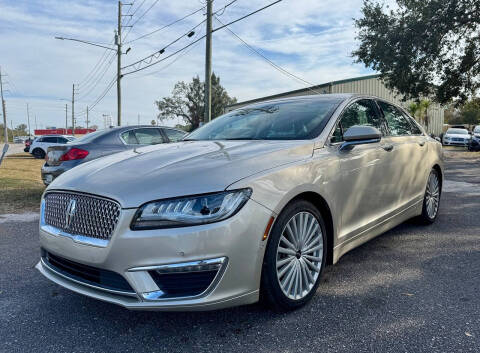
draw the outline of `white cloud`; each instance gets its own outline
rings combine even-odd
[[[12,77],[11,94],[7,96],[8,120],[12,119],[15,125],[26,121],[25,102],[29,102],[40,126],[61,126],[65,124],[64,102],[57,98],[70,99],[72,83],[83,81],[104,53],[103,49],[72,42],[53,40],[55,34],[105,43],[112,41],[116,20],[116,1],[75,1],[67,0],[29,1],[0,0],[0,30],[1,66]],[[355,47],[355,34],[352,18],[359,16],[360,0],[331,1],[305,0],[286,0],[231,26],[233,31],[280,66],[314,84],[361,75],[370,72],[361,65],[355,64],[349,54]],[[244,100],[305,87],[302,83],[281,74],[239,42],[223,29],[214,34],[213,51],[213,68],[230,94]],[[123,99],[123,121],[132,124],[137,123],[137,114],[141,114],[141,123],[148,123],[156,114],[153,100],[169,95],[176,81],[189,81],[194,75],[204,76],[204,42],[202,41],[180,59],[161,71],[157,71],[172,62],[167,60],[147,70],[125,76],[122,81]],[[174,1],[160,0],[135,26],[128,36],[128,41],[185,15],[202,6],[196,1]],[[154,35],[127,45],[133,49],[122,59],[125,66],[159,49],[204,19],[202,12]],[[267,4],[266,0],[250,1],[238,0],[219,18],[226,23]],[[116,94],[114,86],[90,115],[94,123],[102,123],[102,114],[116,115]],[[113,60],[100,83],[86,98],[76,104],[76,111],[82,111],[99,96],[115,73],[116,60]],[[144,6],[135,13],[132,24],[155,0],[146,0]],[[186,37],[166,51],[166,55],[190,42]],[[80,88],[80,97],[92,88],[94,80]],[[214,8],[219,9],[230,0],[215,0]],[[20,98],[17,93],[36,98]],[[203,25],[197,34],[204,35]],[[131,14],[141,1],[137,0]],[[85,125],[82,116],[78,123]]]

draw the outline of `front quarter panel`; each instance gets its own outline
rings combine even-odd
[[[327,203],[331,211],[335,230],[339,223],[337,217],[338,212],[335,208],[334,196],[336,191],[339,186],[339,162],[337,157],[329,153],[326,148],[314,150],[314,154],[311,158],[293,163],[258,174],[241,180],[229,186],[227,189],[235,189],[249,187],[253,190],[251,198],[271,210],[277,215],[281,212],[284,207],[293,199],[302,193],[311,192],[315,193],[323,198]]]

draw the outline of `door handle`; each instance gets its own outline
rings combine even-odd
[[[394,147],[393,144],[384,144],[386,145],[382,145],[382,147],[385,151],[389,152],[393,150]]]
[[[423,140],[419,142],[419,144],[422,148],[425,144],[425,141]]]

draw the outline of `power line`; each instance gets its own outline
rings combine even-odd
[[[154,34],[177,23],[182,21],[187,18],[192,16],[197,13],[201,11],[206,7],[204,6],[186,15],[185,16],[165,25],[157,29],[145,34],[138,37],[134,39],[124,43],[124,44],[128,44],[133,42],[144,38]],[[220,14],[220,17],[224,13],[225,9],[230,6],[238,0],[233,0],[224,6],[219,10],[215,11],[214,14],[216,14],[222,10],[222,14]]]
[[[102,55],[92,69],[78,85],[79,87],[83,86],[87,86],[87,82],[93,80],[94,76],[95,76],[97,71],[99,71],[101,66],[108,60],[108,56],[110,56],[106,54],[109,53],[108,49],[105,49]],[[132,5],[127,12],[128,13],[124,16],[128,16],[136,0],[132,0]],[[110,46],[114,44],[114,39],[108,43],[98,43],[101,44],[108,44],[108,46]],[[129,17],[127,24],[130,22],[132,17]],[[138,11],[138,9],[141,5],[137,8]],[[142,1],[145,2],[146,0]]]
[[[148,73],[143,75],[137,76],[140,77],[144,77],[153,75],[159,73],[172,65],[180,59],[192,51],[199,43],[199,41],[195,41],[197,42],[187,50],[180,54],[173,60],[169,63],[157,70],[153,72]]]
[[[229,28],[225,28],[230,34],[236,38],[253,52],[262,58],[269,64],[277,70],[286,75],[299,81],[303,84],[309,86],[314,86],[314,84],[307,81],[297,76],[278,65],[272,61],[264,55],[259,51],[250,45],[238,35]],[[320,92],[315,91],[315,90],[308,87],[307,88],[314,92],[318,94],[320,94]],[[223,25],[222,21],[220,21],[215,15],[215,19],[222,25]]]
[[[113,78],[102,93],[93,103],[88,105],[90,111],[92,111],[95,106],[103,99],[113,86],[114,85],[116,81],[116,77],[113,77]],[[78,117],[86,114],[86,110],[76,114],[75,117]]]
[[[189,36],[194,30],[203,24],[207,20],[203,20],[188,31],[175,39],[159,50],[153,54],[145,58],[123,67],[121,68],[124,69],[134,66],[134,69],[137,64],[146,63],[148,64],[151,63],[154,57],[158,57],[162,54],[163,54],[166,49],[185,37],[185,36]],[[149,60],[148,62],[146,61]]]
[[[128,31],[125,35],[123,39],[124,40],[125,40],[132,29],[152,8],[157,4],[159,0],[155,0],[147,10],[140,15],[130,27]],[[140,4],[143,5],[143,4],[145,1]]]
[[[94,85],[90,85],[89,89],[86,93],[82,93],[82,95],[81,96],[77,98],[77,101],[83,100],[84,99],[90,95],[95,89],[103,78],[107,72],[113,62],[115,58],[115,55],[113,55],[110,59],[109,63],[108,64],[103,71],[96,81],[92,84]]]
[[[183,17],[165,25],[153,31],[140,36],[134,39],[124,43],[124,44],[128,44],[138,40],[142,39],[158,32],[179,22],[201,11],[204,7],[201,8],[196,10],[188,14]]]
[[[146,69],[163,61],[195,44],[207,36],[203,34],[203,36],[185,46],[164,58],[152,63],[153,58],[158,57],[164,52],[164,48],[134,63],[126,66],[121,69],[124,69],[142,63],[146,63],[149,64],[145,66],[131,71],[123,74],[123,76],[137,72]],[[259,12],[272,6],[284,0],[278,0],[274,2],[267,5],[263,7],[240,18],[230,22],[220,27],[213,29],[212,32],[213,33],[228,26],[229,25],[237,22]],[[179,38],[183,38],[185,35],[181,37],[177,38],[174,42],[179,40]],[[147,60],[151,60],[148,63]]]

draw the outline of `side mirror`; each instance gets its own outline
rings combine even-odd
[[[349,128],[343,135],[344,143],[340,146],[340,150],[350,150],[356,145],[375,143],[380,142],[382,135],[380,131],[376,128],[371,126],[364,126],[356,125]]]

